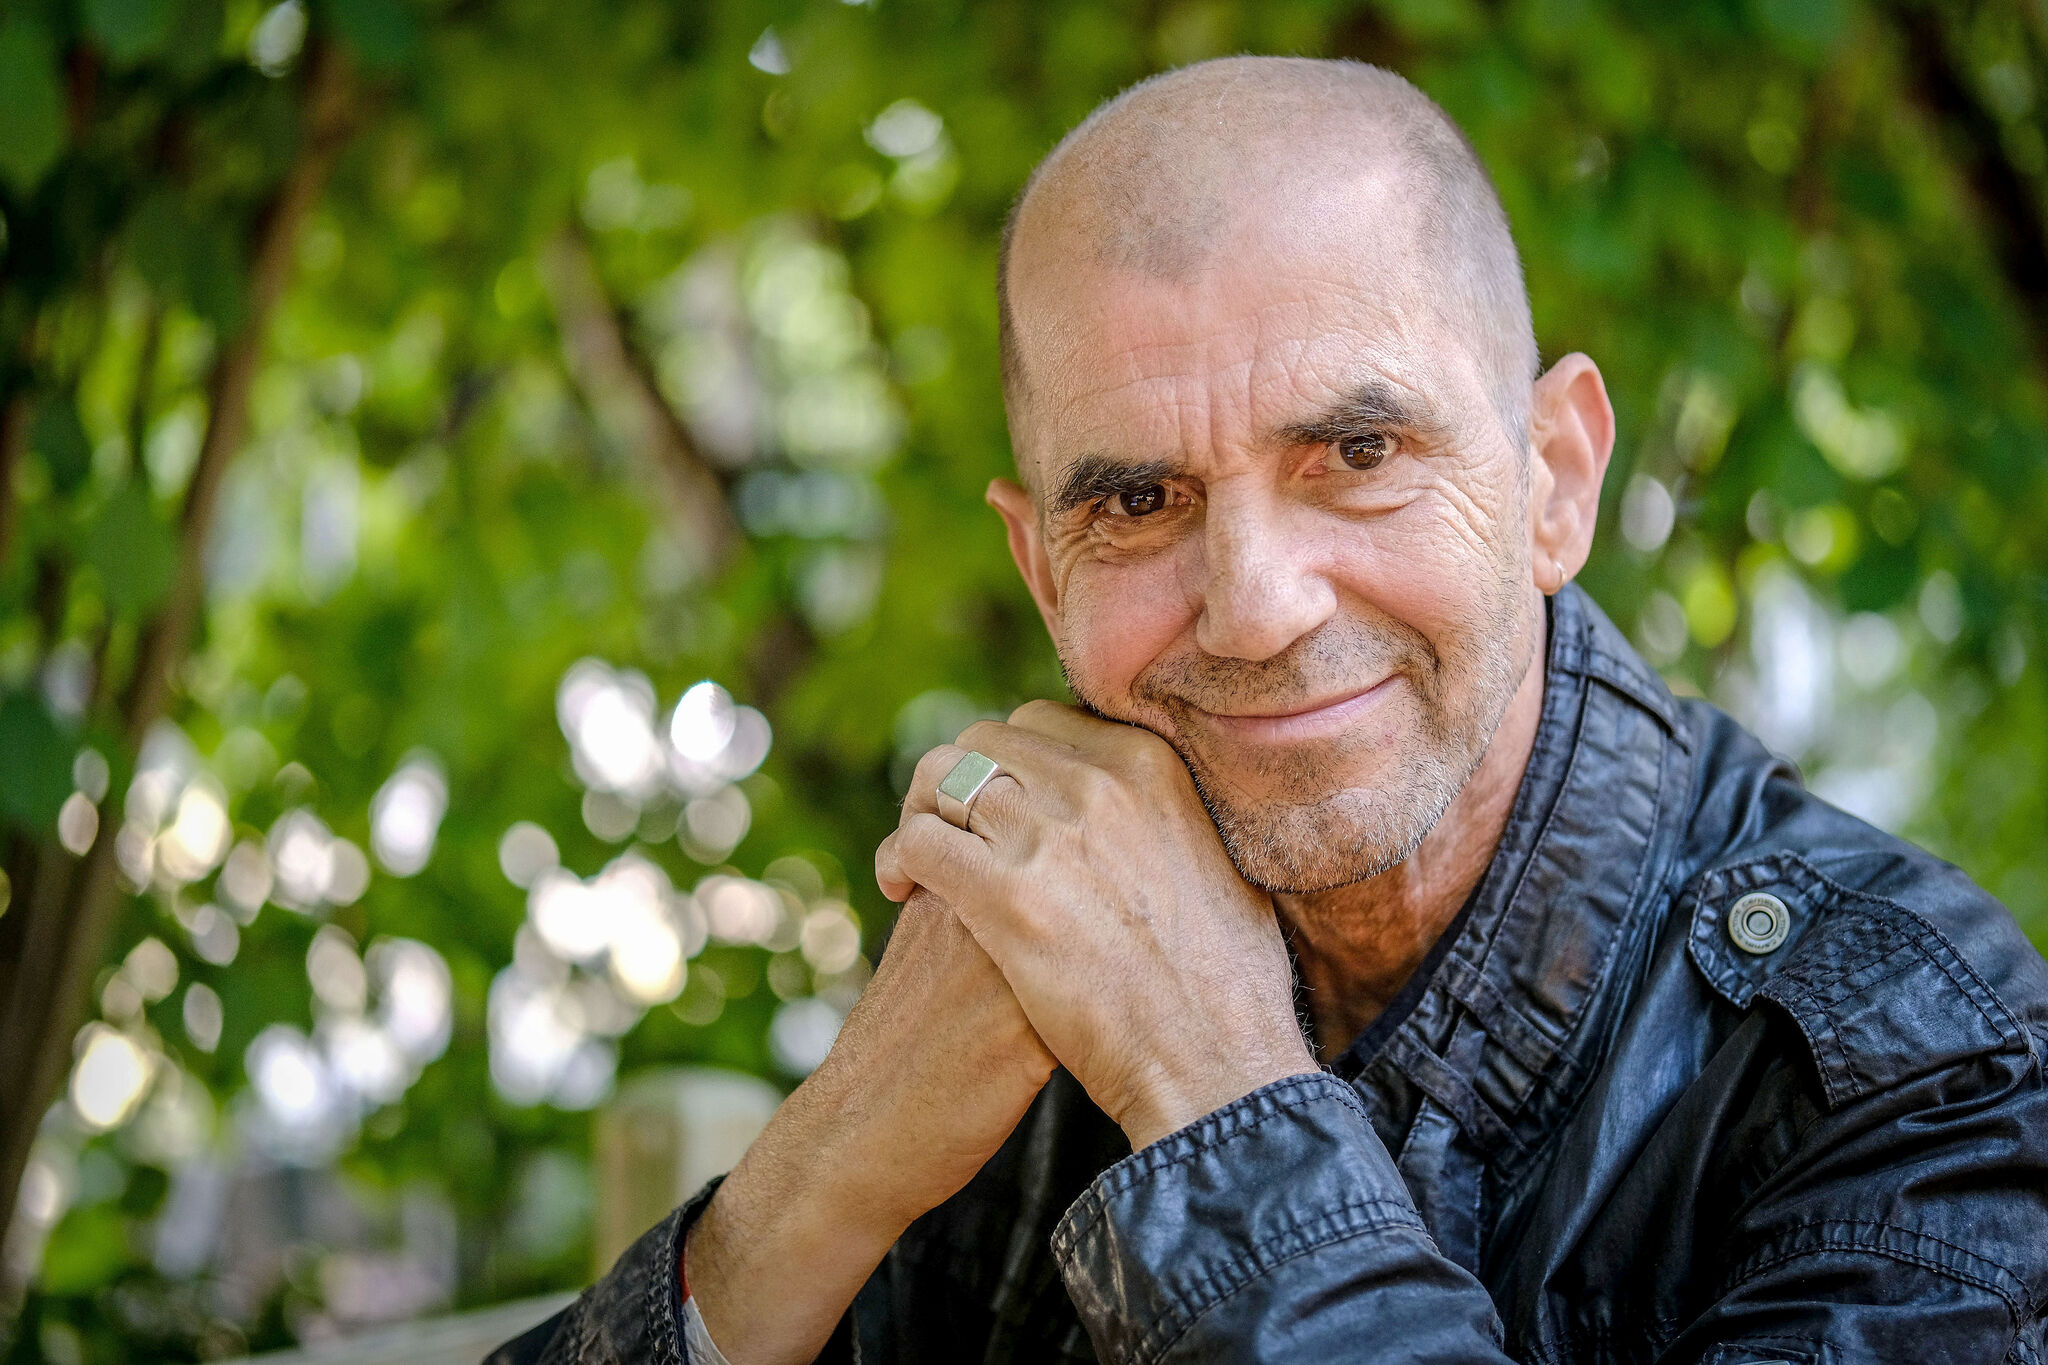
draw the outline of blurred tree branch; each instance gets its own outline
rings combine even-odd
[[[629,324],[604,284],[586,234],[572,221],[559,230],[543,249],[542,275],[557,317],[569,369],[593,410],[629,448],[650,457],[670,488],[670,502],[700,576],[710,576],[727,560],[739,537],[728,502],[724,477],[706,461],[695,439],[662,392],[649,362],[632,340]]]
[[[16,510],[15,480],[26,450],[33,400],[29,391],[25,386],[9,396],[0,408],[0,566],[6,565],[11,548]]]
[[[1945,14],[1934,5],[1906,4],[1895,10],[1905,39],[1904,49],[1919,99],[1945,131],[1964,179],[1980,206],[1994,253],[2018,299],[2035,342],[2037,357],[2048,361],[2048,221],[2038,189],[2006,153],[2001,124],[1975,92],[1954,48]]]
[[[256,218],[249,252],[247,310],[240,327],[221,349],[207,382],[208,417],[179,517],[177,567],[170,591],[156,614],[143,628],[118,724],[132,751],[166,710],[176,672],[187,654],[204,595],[205,558],[225,472],[246,436],[250,393],[263,356],[276,306],[288,282],[303,227],[358,119],[355,83],[345,54],[331,43],[315,42],[306,53],[301,142],[291,166]],[[0,1054],[11,1061],[0,1073],[0,1229],[9,1225],[23,1170],[39,1124],[70,1067],[72,1036],[88,1007],[91,981],[106,952],[108,935],[120,904],[113,854],[122,801],[112,783],[99,804],[98,836],[80,859],[60,858],[47,844],[39,849],[23,924],[12,926],[19,946],[0,1022]]]

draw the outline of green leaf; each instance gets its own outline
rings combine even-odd
[[[154,605],[170,587],[176,572],[178,549],[174,533],[154,511],[145,484],[133,480],[110,499],[86,531],[83,548],[85,560],[99,571],[109,606],[118,611],[143,611]]]
[[[410,60],[418,45],[417,29],[412,17],[398,0],[332,0],[328,11],[335,29],[356,51],[363,64],[371,68],[399,66]]]
[[[133,64],[160,51],[169,37],[178,7],[170,0],[87,0],[83,7],[88,30],[117,63]]]
[[[60,1223],[46,1250],[39,1276],[43,1291],[54,1295],[84,1294],[110,1281],[126,1262],[128,1239],[127,1223],[118,1208],[108,1203],[75,1210]]]
[[[187,241],[188,296],[195,310],[212,322],[223,335],[238,330],[245,316],[246,286],[242,255],[228,229],[216,222],[196,223]]]
[[[1847,30],[1851,15],[1846,0],[1754,0],[1752,8],[1761,28],[1787,52],[1796,56],[1816,58],[1833,49],[1841,40]]]
[[[218,60],[225,17],[225,0],[181,0],[169,42],[163,52],[164,63],[179,75],[189,78],[199,76]]]
[[[91,467],[91,442],[78,416],[75,403],[65,394],[48,395],[39,406],[30,443],[46,464],[53,489],[64,496],[73,493],[84,483]]]
[[[57,54],[43,26],[24,16],[13,16],[0,23],[0,109],[0,171],[23,195],[33,190],[61,151],[63,127],[62,97],[56,72]]]
[[[23,691],[0,696],[0,754],[6,755],[6,777],[0,784],[0,812],[41,833],[48,833],[55,821],[60,807],[72,789],[71,770],[76,746],[62,733],[39,697]]]
[[[163,295],[183,299],[224,333],[237,329],[244,315],[245,285],[240,254],[228,229],[219,223],[195,218],[181,201],[169,192],[159,192],[145,201],[130,223],[129,257],[140,275]]]
[[[161,293],[183,294],[185,285],[185,240],[187,229],[182,210],[176,198],[167,192],[158,192],[145,200],[131,221],[129,231],[129,253],[132,264],[147,282]]]

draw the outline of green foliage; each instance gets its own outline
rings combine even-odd
[[[63,1197],[7,1360],[78,1342],[91,1360],[190,1358],[282,1344],[336,1314],[317,1236],[277,1265],[254,1301],[230,1301],[218,1260],[167,1260],[157,1239],[197,1162],[255,1151],[252,1044],[354,1015],[315,993],[314,959],[364,973],[374,1015],[378,945],[428,943],[448,969],[450,1041],[394,1098],[363,1104],[328,1155],[389,1252],[406,1198],[428,1191],[459,1225],[458,1305],[573,1284],[588,1274],[588,1115],[493,1081],[493,999],[534,919],[499,850],[517,821],[544,827],[579,880],[639,857],[686,895],[721,875],[772,889],[789,933],[718,935],[615,1043],[620,1069],[703,1061],[794,1081],[769,1038],[793,1004],[845,1002],[862,976],[814,943],[848,903],[873,958],[889,913],[865,873],[915,755],[972,721],[1063,685],[981,490],[1010,466],[997,371],[992,281],[1000,221],[1033,161],[1098,100],[1161,66],[1242,50],[1351,56],[1395,65],[1458,117],[1495,175],[1522,247],[1544,356],[1586,350],[1606,373],[1622,434],[1585,583],[1679,688],[1714,695],[1800,759],[1815,784],[1961,863],[2041,933],[2048,899],[2048,720],[2041,662],[2048,408],[2044,386],[2042,31],[2031,9],[1790,0],[1638,7],[1588,0],[1472,4],[1058,0],[556,4],[85,0],[9,8],[0,42],[0,434],[21,418],[0,533],[0,851],[15,892],[0,924],[3,962],[41,874],[83,865],[58,842],[58,812],[75,786],[99,806],[99,842],[134,826],[91,1012],[153,1059],[148,1097],[109,1132],[91,1132],[61,1099],[37,1158]],[[775,740],[763,770],[734,784],[750,822],[736,844],[700,835],[728,816],[668,788],[621,807],[578,770],[557,711],[559,684],[585,656],[645,677],[656,719],[703,678],[769,715]],[[378,862],[358,894],[238,907],[231,868],[273,864],[303,815],[356,850],[373,847],[376,795],[423,750],[447,785],[431,857],[410,875]],[[269,315],[259,277],[266,229],[323,143],[314,76],[337,53],[347,74],[339,153],[285,246],[290,279]],[[207,586],[159,728],[131,708],[185,548],[203,549]],[[261,325],[245,430],[192,547],[201,450],[238,339]],[[641,394],[651,377],[740,532],[713,565]],[[199,866],[165,852],[189,789]],[[566,263],[586,258],[605,307],[578,305]],[[584,348],[610,317],[626,365]],[[163,810],[136,773],[176,772]]]
[[[59,730],[37,698],[17,692],[0,696],[0,750],[9,757],[9,781],[0,784],[0,806],[12,820],[31,827],[51,825],[71,788],[70,775],[74,747],[70,740]]]
[[[82,8],[87,30],[113,62],[132,64],[158,53],[165,45],[179,16],[179,6],[171,0],[86,0]]]
[[[377,68],[400,66],[415,58],[418,46],[418,29],[411,12],[398,0],[336,0],[331,9],[331,17],[337,31],[365,64]]]
[[[96,570],[107,608],[123,614],[141,613],[157,604],[169,588],[176,566],[176,544],[171,531],[154,512],[146,486],[131,481],[100,508],[83,534],[80,546],[83,561]]]
[[[60,151],[62,111],[61,98],[55,71],[54,50],[44,29],[29,16],[14,14],[0,21],[0,87],[8,91],[8,98],[0,104],[0,170],[20,192],[32,190]]]
[[[89,474],[91,456],[90,439],[78,417],[75,405],[57,394],[40,405],[30,439],[33,449],[43,458],[54,493],[67,497],[77,492]]]
[[[162,296],[189,301],[194,313],[222,333],[230,333],[242,322],[244,269],[236,250],[230,225],[201,215],[179,195],[162,189],[141,202],[130,223],[127,258],[144,284]]]

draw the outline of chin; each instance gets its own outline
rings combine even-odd
[[[1437,824],[1467,777],[1439,761],[1424,759],[1398,766],[1399,777],[1384,785],[1352,786],[1303,801],[1297,787],[1292,799],[1246,800],[1238,787],[1226,801],[1216,794],[1220,785],[1195,772],[1196,784],[1233,862],[1245,880],[1273,894],[1309,894],[1331,890],[1377,876],[1404,862]]]

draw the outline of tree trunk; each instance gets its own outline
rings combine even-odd
[[[165,711],[204,602],[204,560],[224,475],[246,434],[249,394],[261,364],[275,307],[288,282],[302,229],[354,124],[353,83],[343,52],[323,42],[309,49],[306,64],[303,137],[296,160],[254,224],[247,314],[239,331],[225,342],[208,381],[209,417],[179,520],[179,558],[172,586],[157,615],[143,627],[119,725],[132,751]],[[88,1011],[91,982],[107,951],[109,934],[121,905],[112,851],[121,816],[121,793],[110,788],[100,804],[99,837],[76,861],[47,843],[39,848],[31,902],[14,908],[32,919],[18,928],[23,948],[14,988],[0,1005],[0,1229],[10,1225],[23,1171],[40,1121],[69,1072],[73,1036]]]
[[[1998,120],[1971,89],[1966,70],[1959,61],[1942,12],[1936,7],[1908,2],[1896,10],[1905,41],[1902,45],[1918,98],[1946,134],[1966,186],[1976,200],[1990,243],[2032,336],[2038,358],[2048,358],[2048,216],[2035,186],[2005,151],[2004,134]]]

